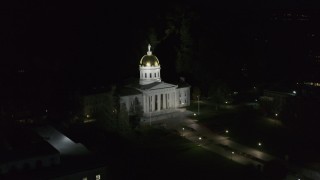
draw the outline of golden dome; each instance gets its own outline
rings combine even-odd
[[[160,66],[160,65],[159,61],[157,57],[151,54],[152,55],[145,55],[141,58],[140,62],[140,66],[149,67],[156,66]]]

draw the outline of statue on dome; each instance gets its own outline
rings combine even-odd
[[[151,45],[149,44],[148,44],[148,51],[149,53],[151,49]]]

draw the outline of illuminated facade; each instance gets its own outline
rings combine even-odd
[[[153,117],[153,121],[154,120],[161,117],[167,117],[159,115],[166,115],[177,111],[177,108],[184,107],[190,105],[190,85],[184,82],[180,82],[179,84],[171,84],[163,82],[161,79],[160,69],[161,69],[159,60],[150,50],[151,46],[149,44],[147,54],[142,57],[140,61],[139,66],[140,76],[139,83],[128,86],[126,88],[131,89],[131,93],[126,94],[120,96],[120,104],[125,106],[129,113],[135,110],[137,104],[141,105],[143,113],[143,119]]]

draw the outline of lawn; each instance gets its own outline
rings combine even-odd
[[[263,151],[277,156],[283,158],[287,155],[297,158],[303,154],[299,152],[309,152],[307,153],[302,153],[306,155],[313,151],[312,144],[306,144],[304,139],[298,132],[294,132],[290,129],[278,124],[274,123],[261,115],[258,110],[249,107],[239,106],[236,108],[223,109],[215,110],[215,106],[210,103],[202,103],[201,106],[200,116],[195,117],[199,120],[199,122],[215,132],[223,134],[227,128],[229,132],[228,136],[236,142],[255,148],[259,148]],[[190,106],[190,110],[194,110],[197,105],[197,101]],[[262,146],[258,146],[258,142],[262,142]]]
[[[196,145],[174,133],[161,129],[149,129],[148,132],[143,132],[142,144],[133,151],[135,154],[130,157],[129,162],[131,162],[130,167],[134,167],[129,174],[130,175],[129,179],[237,179],[240,177],[243,179],[261,179],[261,174],[251,168],[242,166],[202,148]]]
[[[206,150],[183,138],[176,132],[158,128],[145,127],[135,132],[135,137],[127,138],[103,133],[96,130],[94,126],[85,126],[73,130],[77,132],[70,133],[68,134],[78,138],[75,141],[84,143],[92,151],[98,153],[102,160],[108,163],[108,170],[107,174],[109,179],[168,179],[237,179],[240,177],[243,179],[262,179],[260,173],[252,167],[245,167],[218,155]]]
[[[203,124],[212,130],[219,133],[224,133],[225,129],[229,131],[228,136],[233,140],[242,144],[252,147],[257,148],[261,148],[262,150],[280,157],[284,157],[284,155],[288,153],[289,149],[288,143],[290,143],[290,138],[288,137],[291,133],[289,130],[282,126],[278,126],[265,120],[259,113],[258,111],[249,107],[241,107],[225,109],[220,109],[217,111],[215,111],[215,106],[209,103],[204,103],[202,110],[199,117],[198,116],[199,122]],[[258,147],[258,142],[262,143],[262,147]]]

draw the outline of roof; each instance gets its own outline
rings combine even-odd
[[[156,82],[148,84],[144,85],[140,85],[139,83],[138,89],[145,90],[151,89],[151,88],[156,86],[162,83],[163,82]]]
[[[144,90],[153,90],[160,89],[171,88],[175,88],[178,86],[176,85],[163,82],[155,82],[150,84],[144,85],[140,85],[139,89]]]
[[[140,62],[140,66],[148,67],[155,66],[160,66],[160,64],[158,58],[154,55],[150,54],[152,55],[145,55],[141,58]]]
[[[5,139],[6,144],[1,144],[0,148],[1,146],[0,153],[4,155],[0,157],[0,163],[2,163],[19,160],[26,159],[34,157],[50,155],[59,155],[59,152],[52,146],[47,142],[42,139],[41,137],[31,130],[18,128],[19,129],[14,129],[14,132],[10,133]]]
[[[138,90],[134,88],[130,87],[122,87],[120,88],[119,88],[117,93],[121,96],[137,95],[142,93]]]
[[[141,85],[137,82],[133,83],[132,83],[126,86],[126,88],[132,89],[134,90],[129,90],[127,91],[132,92],[131,95],[135,94],[139,94],[142,92],[140,91],[138,90],[153,90],[157,89],[170,88],[177,87],[177,85],[173,84],[171,84],[163,82],[154,82],[149,84],[143,85]]]
[[[59,151],[62,156],[76,156],[88,154],[90,153],[88,149],[80,143],[76,143],[63,134],[61,133],[53,127],[49,126],[45,126],[43,127],[39,127],[34,130],[51,145],[57,150]]]

